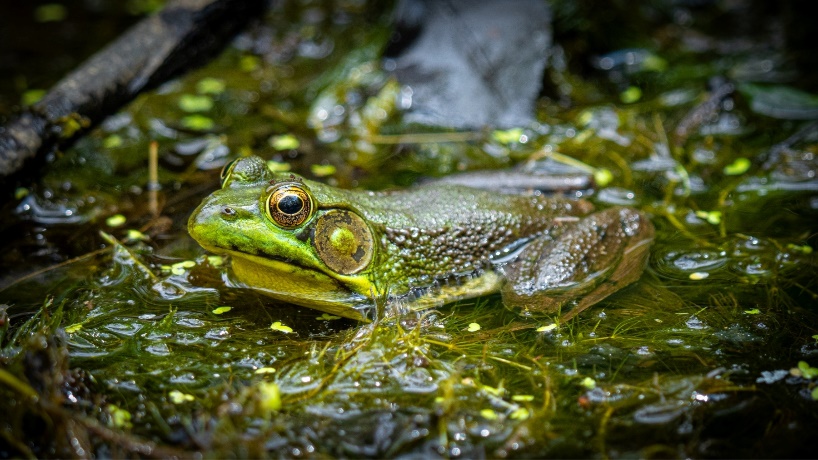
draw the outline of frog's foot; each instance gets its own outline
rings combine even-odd
[[[640,277],[648,258],[650,245],[654,237],[654,228],[645,214],[630,208],[611,208],[588,216],[571,226],[566,226],[562,230],[538,237],[516,259],[505,267],[507,281],[502,290],[503,300],[507,306],[521,310],[522,315],[533,316],[563,312],[562,321],[567,320],[613,293],[634,282]]]

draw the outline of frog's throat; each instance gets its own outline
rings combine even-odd
[[[363,275],[345,275],[331,274],[275,259],[261,257],[223,249],[205,247],[208,251],[232,255],[232,269],[239,281],[272,297],[299,305],[317,309],[329,313],[357,320],[364,320],[363,315],[354,307],[372,303],[372,298],[382,295],[375,285]]]

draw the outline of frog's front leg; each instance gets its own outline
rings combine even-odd
[[[562,319],[566,320],[638,279],[645,267],[654,233],[653,226],[644,214],[632,208],[610,208],[585,217],[574,223],[568,223],[538,237],[530,243],[518,257],[504,268],[507,280],[502,290],[503,299],[507,307],[521,310],[522,315],[533,316],[562,312]]]

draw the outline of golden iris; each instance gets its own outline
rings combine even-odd
[[[293,228],[298,226],[305,222],[311,215],[313,210],[313,206],[311,198],[308,192],[300,186],[295,184],[283,184],[274,189],[267,200],[268,205],[267,207],[268,217],[275,223],[281,227],[286,228]]]

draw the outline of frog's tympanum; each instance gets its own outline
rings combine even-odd
[[[631,208],[617,207],[595,212],[589,202],[530,193],[517,195],[447,184],[428,184],[405,190],[381,192],[343,190],[288,174],[273,174],[260,157],[246,157],[234,162],[223,170],[222,188],[206,198],[190,217],[188,225],[191,236],[209,251],[232,255],[232,270],[240,282],[278,299],[350,318],[362,319],[377,299],[386,299],[419,309],[500,291],[505,304],[527,316],[577,313],[638,279],[645,265],[655,230],[645,215]]]

